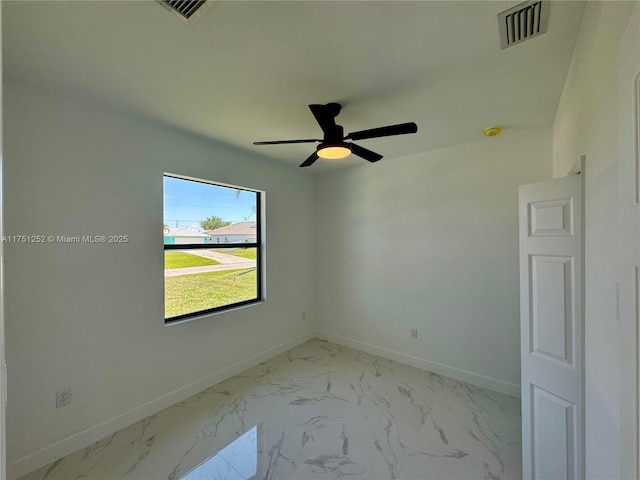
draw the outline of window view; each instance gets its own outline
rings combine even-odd
[[[260,269],[260,193],[254,191],[164,175],[164,242],[165,322],[171,322],[206,313],[261,301]]]

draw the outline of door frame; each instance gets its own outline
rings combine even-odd
[[[4,311],[4,244],[0,241],[0,480],[6,480],[6,416],[7,394],[7,371],[5,357]],[[3,76],[2,65],[0,61],[0,239],[4,236],[3,221],[4,217],[3,182],[4,157],[3,154],[3,123],[2,80]],[[0,60],[2,57],[2,14],[3,2],[0,1]]]
[[[640,52],[638,27],[640,23],[640,5],[636,4],[618,44],[617,58],[618,134],[618,243],[615,292],[615,318],[619,331],[618,345],[620,354],[619,372],[620,376],[619,433],[620,454],[619,465],[621,478],[637,478],[640,474]]]

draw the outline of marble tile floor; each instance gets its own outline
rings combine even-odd
[[[520,407],[519,399],[320,340],[312,340],[225,381],[28,475],[20,480],[116,480],[231,480],[392,479],[423,480],[520,479],[521,458]]]

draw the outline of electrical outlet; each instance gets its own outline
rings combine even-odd
[[[56,408],[59,408],[67,405],[70,404],[71,400],[71,389],[72,388],[68,387],[64,389],[56,392]]]
[[[413,339],[417,339],[418,337],[418,330],[416,328],[412,328],[411,331],[411,338]]]

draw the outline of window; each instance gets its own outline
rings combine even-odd
[[[164,174],[164,221],[163,236],[164,242],[165,322],[169,323],[262,301],[261,272],[261,193],[240,187],[234,187]]]

